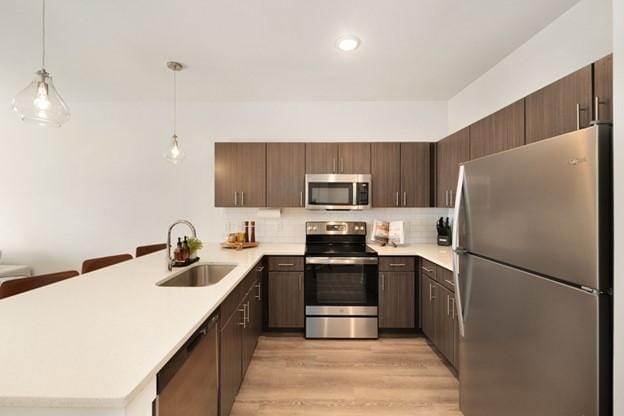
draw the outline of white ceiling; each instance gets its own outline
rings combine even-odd
[[[183,0],[48,0],[48,69],[66,100],[158,100],[171,98],[171,74],[164,64],[168,60],[178,60],[189,67],[179,75],[179,99],[216,100],[447,100],[579,0]],[[27,84],[40,63],[40,0],[1,0],[0,5],[0,69],[0,94],[10,96]],[[355,52],[343,54],[334,47],[335,38],[345,33],[353,33],[362,39],[362,46]]]

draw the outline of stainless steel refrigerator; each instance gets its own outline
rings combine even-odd
[[[454,218],[454,269],[460,327],[460,407],[465,416],[603,416],[611,413],[612,229],[612,191],[611,126],[602,124],[465,163],[460,168]]]

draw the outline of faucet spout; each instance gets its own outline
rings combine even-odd
[[[171,234],[173,229],[176,225],[181,224],[187,225],[190,230],[191,230],[192,236],[196,238],[197,234],[195,226],[188,220],[180,219],[171,224],[168,230],[167,239],[167,248],[166,252],[168,263],[168,271],[172,271],[175,260],[171,253]]]

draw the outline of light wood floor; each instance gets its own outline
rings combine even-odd
[[[230,416],[302,416],[306,415],[359,416],[385,416],[430,415],[461,416],[458,406],[458,381],[423,338],[385,338],[373,341],[327,340],[306,340],[302,337],[284,337],[262,336],[256,350]]]

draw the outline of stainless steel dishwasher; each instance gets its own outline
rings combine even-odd
[[[218,416],[219,360],[219,350],[218,329],[219,315],[215,314],[208,319],[190,338],[161,370],[157,376],[157,398],[154,404],[154,414],[158,416]]]

